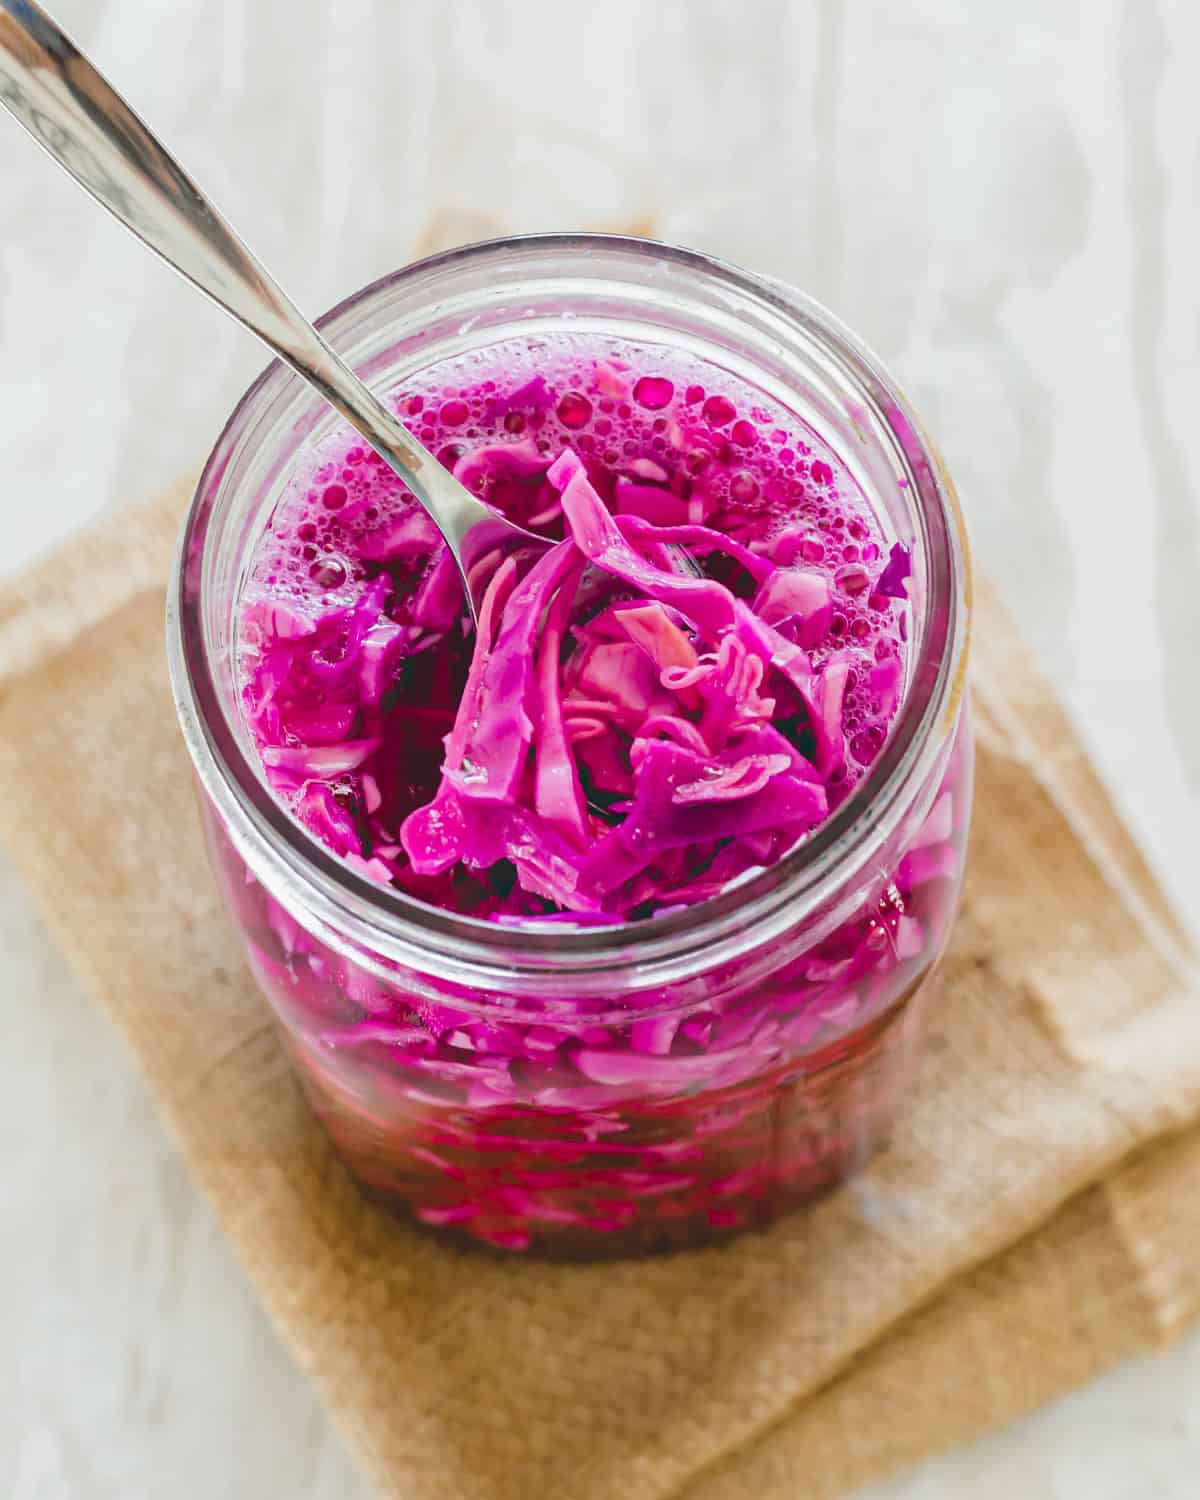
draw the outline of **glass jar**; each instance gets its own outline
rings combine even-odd
[[[845,1179],[883,1143],[905,1087],[959,892],[971,794],[971,747],[962,701],[970,605],[967,551],[952,485],[905,399],[872,356],[824,311],[797,293],[696,254],[639,240],[585,235],[529,237],[466,247],[405,268],[353,296],[321,321],[326,334],[377,389],[395,388],[424,365],[504,339],[564,329],[674,344],[749,381],[809,422],[841,456],[888,533],[911,548],[908,679],[888,743],[854,793],[792,855],[718,897],[681,911],[612,927],[502,926],[452,914],[364,880],[315,841],[270,793],[240,709],[237,652],[238,609],[251,555],[301,449],[328,434],[336,418],[290,371],[272,364],[239,403],[209,460],[187,518],[169,604],[169,653],[179,717],[196,768],[213,863],[256,974],[315,1110],[360,1184],[423,1223],[505,1249],[591,1257],[695,1243],[763,1222]]]

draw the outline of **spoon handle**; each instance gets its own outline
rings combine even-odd
[[[452,479],[352,371],[297,308],[162,144],[39,5],[30,0],[0,0],[0,101],[60,165],[145,244],[258,337],[320,392],[364,437],[390,455],[393,467],[419,496],[457,555],[469,528],[494,515]]]

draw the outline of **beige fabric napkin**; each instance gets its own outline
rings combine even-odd
[[[1200,1141],[1200,998],[1186,941],[1090,770],[1078,741],[990,596],[980,598],[976,621],[977,810],[965,907],[946,965],[947,984],[911,1114],[863,1180],[813,1210],[723,1248],[607,1267],[549,1265],[454,1249],[388,1218],[359,1197],[300,1099],[205,867],[185,754],[176,732],[163,668],[163,580],[184,497],[176,493],[81,540],[0,596],[0,831],[60,940],[123,1034],[288,1345],[315,1381],[379,1494],[412,1500],[720,1500],[831,1496],[892,1466],[1005,1421],[1183,1325],[1200,1303],[1195,1174]]]

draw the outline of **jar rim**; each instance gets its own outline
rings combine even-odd
[[[207,461],[183,524],[168,596],[168,658],[177,714],[200,781],[249,866],[262,878],[265,864],[275,866],[266,883],[301,900],[327,933],[354,931],[353,947],[402,963],[437,961],[472,985],[555,974],[616,973],[635,955],[640,969],[657,965],[664,982],[686,971],[688,955],[704,950],[706,965],[799,922],[835,891],[849,858],[870,837],[884,838],[904,813],[904,791],[937,751],[939,726],[953,724],[963,689],[970,608],[970,558],[954,485],[907,398],[874,354],[829,311],[801,292],[693,250],[622,235],[571,233],[512,236],[461,246],[406,265],[351,294],[315,321],[326,332],[406,283],[525,253],[556,257],[590,256],[596,252],[654,258],[683,273],[691,272],[798,325],[838,362],[895,437],[909,471],[925,564],[932,639],[922,639],[923,670],[913,672],[882,751],[844,803],[785,858],[701,903],[631,922],[594,927],[557,922],[499,924],[450,912],[364,878],[339,859],[277,801],[244,751],[212,670],[204,623],[205,545],[232,454],[245,438],[258,408],[301,379],[275,359],[235,405]]]

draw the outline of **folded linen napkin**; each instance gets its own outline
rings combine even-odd
[[[408,1500],[668,1500],[832,1496],[890,1467],[1004,1422],[1184,1324],[1200,1303],[1199,1211],[1187,1181],[1200,1157],[1200,994],[1189,945],[1090,769],[1078,740],[990,593],[981,590],[974,624],[977,803],[967,891],[914,1104],[888,1151],[853,1185],[815,1208],[724,1247],[611,1266],[551,1265],[453,1248],[393,1220],[360,1198],[301,1099],[205,866],[187,762],[170,705],[163,654],[163,580],[185,497],[179,492],[108,522],[0,593],[0,833],[59,939],[128,1042],[166,1118],[289,1346],[316,1383],[378,1493]]]

